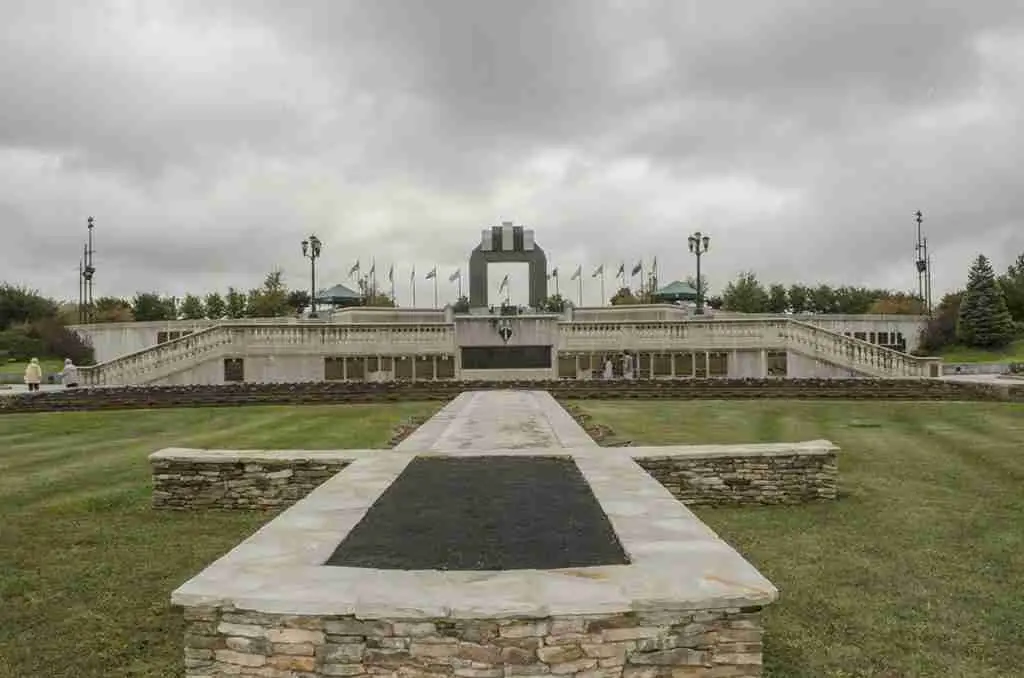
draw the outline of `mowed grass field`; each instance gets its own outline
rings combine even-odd
[[[766,677],[1024,677],[1024,455],[1024,404],[703,401],[699,402],[583,402],[578,405],[635,443],[746,442],[828,438],[840,445],[841,500],[833,503],[785,508],[696,509],[700,516],[778,585],[783,597],[767,612]],[[384,446],[393,428],[412,416],[430,415],[439,406],[418,404],[169,410],[0,416],[0,678],[181,676],[181,618],[168,607],[169,592],[264,524],[268,515],[214,511],[186,513],[151,511],[147,454],[164,446],[243,448],[332,448]]]
[[[635,444],[763,442],[828,438],[843,448],[839,459],[841,499],[833,503],[783,508],[694,509],[696,513],[762,571],[781,590],[781,598],[766,614],[765,675],[775,678],[918,677],[1005,678],[1024,675],[1024,404],[784,401],[616,402],[578,402],[579,407]]]
[[[437,403],[407,403],[386,405],[218,408],[86,413],[55,413],[0,416],[0,678],[176,677],[184,675],[181,646],[184,624],[168,605],[170,592],[254,531],[269,518],[267,514],[213,511],[188,513],[151,511],[149,453],[168,446],[241,449],[305,448],[316,449],[385,447],[393,430],[413,416],[429,416],[441,406]]]

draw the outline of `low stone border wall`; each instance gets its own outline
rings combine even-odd
[[[1024,401],[1024,387],[927,379],[681,379],[671,380],[525,381],[521,382],[463,381],[356,383],[327,382],[207,385],[197,386],[152,386],[110,387],[10,395],[0,398],[0,414],[53,411],[80,411],[182,407],[205,407],[278,404],[283,405],[347,403],[382,403],[400,401],[450,400],[463,391],[499,389],[545,390],[562,400],[611,399],[743,399],[766,398],[796,399],[941,400],[964,401]]]
[[[673,448],[629,448],[635,461],[684,504],[720,506],[793,504],[836,499],[838,490],[837,448],[828,441],[813,441],[800,443],[679,447]]]
[[[205,607],[186,607],[185,663],[187,675],[277,676],[300,675],[312,678],[396,673],[441,677],[495,678],[550,675],[586,678],[621,677],[628,678],[712,677],[753,678],[761,675],[762,639],[761,608],[647,612],[520,619],[357,619],[351,616],[290,616]]]
[[[794,504],[838,498],[838,447],[823,440],[796,443],[608,448],[607,453],[627,455],[686,505],[755,505]],[[196,450],[170,448],[151,454],[154,509],[281,509],[290,506],[355,460],[368,456],[389,454],[389,450],[266,451]]]
[[[152,506],[158,509],[280,509],[290,506],[346,467],[351,461],[350,454],[305,452],[281,454],[250,452],[202,452],[168,449],[151,455],[153,489]]]

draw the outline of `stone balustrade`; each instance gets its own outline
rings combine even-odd
[[[95,366],[79,368],[81,384],[86,387],[97,386],[115,386],[144,383],[158,379],[177,370],[221,355],[232,339],[230,333],[222,326],[214,326],[155,346],[131,353]]]
[[[294,325],[276,326],[251,325],[244,327],[232,327],[233,343],[237,350],[247,353],[350,355],[373,355],[381,353],[436,354],[441,353],[450,354],[455,351],[455,331],[452,323],[428,323],[416,324],[394,323],[327,325],[316,327]]]
[[[776,319],[749,321],[730,320],[642,322],[611,323],[605,322],[560,322],[560,338],[558,347],[560,351],[591,351],[656,350],[661,351],[707,349],[733,350],[738,349],[785,349],[784,330],[789,321]]]
[[[262,323],[240,324],[236,322],[220,324],[80,371],[83,386],[101,386],[151,383],[200,363],[225,356],[276,355],[291,356],[455,355],[457,351],[455,323],[362,323],[358,324]],[[789,350],[866,376],[912,378],[940,377],[940,359],[911,356],[793,319],[773,317],[756,319],[726,319],[646,322],[557,322],[557,350],[561,352],[670,351]]]
[[[941,375],[941,359],[912,356],[803,322],[790,320],[783,331],[789,349],[808,356],[825,360],[868,376],[896,378],[933,378]]]

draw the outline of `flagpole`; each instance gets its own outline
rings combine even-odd
[[[462,282],[461,271],[460,269],[459,273],[457,281],[458,281],[458,300],[461,300],[462,296],[463,296],[462,291]]]
[[[433,278],[434,288],[434,309],[438,308],[438,279],[436,269],[435,265]]]
[[[559,283],[559,276],[556,268],[555,276],[556,296],[560,296]]]
[[[605,272],[602,263],[601,274],[601,295],[600,306],[604,306],[606,302],[605,289]]]
[[[412,308],[416,308],[416,294],[415,271],[415,266],[413,266],[410,277],[412,298]]]
[[[583,282],[582,275],[578,275],[578,298],[579,306],[583,307],[582,306]]]

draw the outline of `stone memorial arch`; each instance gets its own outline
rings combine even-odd
[[[502,224],[482,231],[481,243],[471,253],[469,265],[469,303],[472,308],[488,307],[488,265],[492,263],[517,263],[524,262],[529,265],[529,306],[539,309],[547,297],[547,260],[543,249],[535,243],[533,230],[518,226],[513,226],[511,222],[502,222]]]

